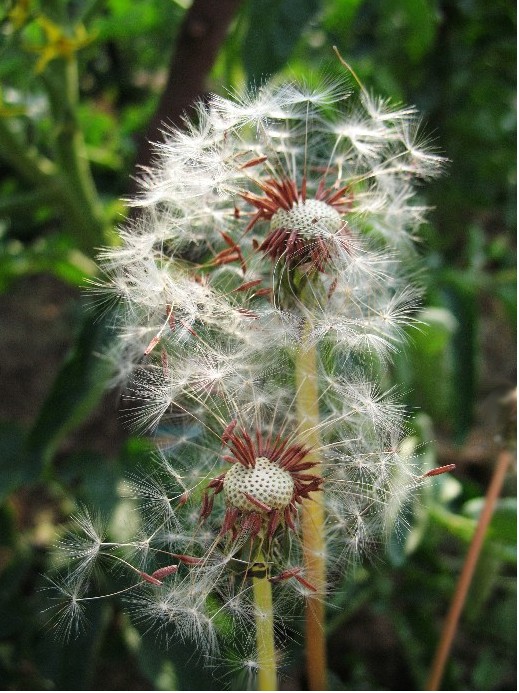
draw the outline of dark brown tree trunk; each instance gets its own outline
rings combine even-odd
[[[205,83],[234,15],[242,0],[195,0],[187,12],[178,36],[170,67],[166,85],[157,109],[146,130],[139,144],[136,165],[140,167],[149,165],[152,157],[151,143],[162,140],[161,129],[162,125],[180,125],[182,115],[198,100],[202,98],[205,92]]]

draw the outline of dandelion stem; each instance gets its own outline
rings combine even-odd
[[[272,588],[271,584],[265,575],[264,577],[252,577],[256,619],[256,633],[258,668],[258,691],[272,691],[277,690],[276,661],[275,651]],[[264,560],[261,553],[257,558],[258,563]]]
[[[306,607],[306,655],[308,686],[310,690],[327,690],[326,677],[325,611],[324,603],[320,597],[326,583],[326,574],[324,540],[324,507],[322,493],[313,493],[311,500],[303,502],[302,513],[303,547],[305,562],[305,578],[317,588],[317,594],[308,596]],[[315,345],[298,352],[295,363],[297,395],[297,411],[302,441],[315,450],[321,445],[318,430],[319,417],[317,362],[317,354]],[[304,329],[303,342],[312,326],[307,322]],[[312,470],[319,476],[320,464]]]

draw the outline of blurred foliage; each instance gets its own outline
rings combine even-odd
[[[344,71],[330,49],[335,44],[369,89],[418,106],[435,138],[433,144],[451,160],[447,176],[423,189],[423,202],[433,208],[423,232],[423,324],[395,365],[394,379],[405,387],[408,405],[422,410],[407,441],[410,455],[418,448],[432,469],[441,450],[431,440],[447,441],[451,456],[479,430],[484,438],[499,433],[498,415],[482,410],[482,395],[503,394],[511,384],[516,306],[515,279],[515,114],[513,108],[515,72],[515,7],[503,0],[244,0],[212,73],[210,88],[219,92],[260,82],[272,74],[305,78],[315,71],[340,76]],[[189,0],[8,0],[0,11],[0,300],[6,306],[14,286],[29,286],[34,275],[54,276],[61,286],[81,287],[94,270],[95,247],[113,241],[113,227],[125,209],[119,200],[129,191],[137,140],[154,112]],[[7,412],[0,427],[0,679],[8,689],[206,689],[234,685],[231,671],[205,672],[193,663],[189,646],[177,644],[167,652],[157,647],[152,634],[142,638],[114,604],[101,603],[90,613],[90,625],[78,640],[60,646],[45,626],[45,579],[49,548],[79,502],[100,509],[116,533],[126,507],[118,492],[122,477],[150,462],[147,443],[128,437],[112,453],[100,452],[84,432],[89,423],[95,427],[108,371],[96,356],[107,337],[104,322],[88,311],[66,336],[69,351],[44,398],[34,406],[30,420],[16,421]],[[330,667],[334,689],[422,688],[437,642],[439,629],[480,510],[490,468],[461,464],[455,477],[441,477],[409,508],[405,540],[395,535],[381,564],[359,567],[330,606]],[[449,690],[515,689],[515,625],[516,504],[509,487],[494,516],[443,686]],[[285,673],[298,681],[298,647],[291,644],[296,664]],[[0,347],[12,359],[12,344],[6,336]],[[33,393],[12,391],[5,398],[31,397]]]

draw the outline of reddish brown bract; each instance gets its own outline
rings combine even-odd
[[[454,464],[449,464],[439,467],[435,468],[423,474],[423,477],[430,477],[434,476],[453,471],[457,466]]]

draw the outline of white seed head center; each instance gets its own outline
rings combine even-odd
[[[245,468],[242,464],[235,463],[225,476],[223,490],[227,504],[244,511],[250,511],[261,512],[261,510],[244,496],[246,492],[257,500],[273,509],[283,509],[288,506],[293,496],[294,484],[291,474],[267,458],[260,457],[255,460],[255,468]]]
[[[272,216],[270,224],[271,232],[281,228],[291,231],[295,230],[301,236],[307,239],[311,239],[320,236],[336,235],[346,225],[338,211],[332,206],[320,200],[311,199],[294,205],[290,210],[280,209]]]

